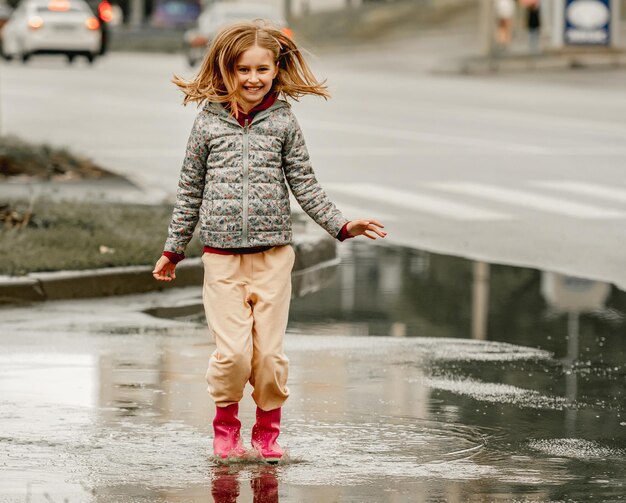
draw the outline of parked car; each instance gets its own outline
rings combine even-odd
[[[114,15],[114,6],[107,0],[85,0],[90,7],[100,23],[101,41],[100,49],[98,52],[99,55],[104,55],[108,49],[110,38],[110,31],[109,24],[113,23]]]
[[[163,28],[187,28],[193,25],[200,13],[200,3],[196,0],[154,0],[153,5],[153,10],[150,23],[152,27]]]
[[[6,22],[7,22],[11,15],[13,11],[13,9],[9,6],[7,2],[3,0],[0,0],[0,31]]]
[[[251,3],[215,2],[201,13],[194,28],[187,30],[184,35],[185,55],[190,66],[194,66],[203,59],[209,46],[221,28],[233,22],[260,19],[267,20],[286,34],[291,37],[292,33],[288,27],[285,19],[280,11],[272,6],[263,4]]]
[[[0,0],[0,54],[2,50],[2,42],[1,35],[2,29],[12,14],[13,10],[8,4],[5,0]]]
[[[22,0],[2,30],[3,55],[6,59],[19,58],[26,63],[33,54],[65,54],[71,63],[76,56],[84,56],[91,64],[101,49],[101,39],[100,22],[84,0]]]

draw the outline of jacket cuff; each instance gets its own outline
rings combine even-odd
[[[184,254],[180,254],[172,252],[164,251],[162,255],[166,257],[170,260],[171,263],[176,264],[183,260],[185,258]]]
[[[340,242],[342,242],[347,239],[355,237],[351,235],[350,234],[347,229],[347,226],[349,222],[346,222],[343,226],[339,232],[336,237]]]

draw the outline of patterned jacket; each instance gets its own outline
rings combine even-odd
[[[205,246],[220,248],[240,248],[289,244],[292,238],[290,206],[287,183],[302,209],[332,236],[336,237],[347,220],[330,200],[316,180],[300,127],[290,107],[285,101],[277,100],[272,106],[254,116],[253,120],[243,128],[220,103],[207,103],[196,117],[188,142],[180,177],[175,205],[164,251],[183,254],[199,220],[200,226],[200,237]]]

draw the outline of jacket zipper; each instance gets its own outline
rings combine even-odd
[[[249,132],[250,124],[247,118],[242,129],[243,139],[243,212],[242,235],[242,247],[248,247],[248,219],[249,197]],[[253,118],[253,122],[261,120],[270,115],[270,113],[274,108],[274,104],[272,107],[259,113]],[[226,121],[241,127],[241,126],[237,120],[229,114],[224,114],[223,116],[226,120]]]
[[[248,220],[249,192],[249,129],[248,119],[246,119],[243,131],[243,216],[242,239],[242,247],[248,247]]]

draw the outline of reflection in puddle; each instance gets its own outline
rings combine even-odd
[[[212,473],[211,490],[211,494],[215,503],[236,503],[240,494],[240,483],[239,479],[241,470],[235,466],[221,466],[213,468]],[[278,480],[276,472],[276,468],[268,466],[261,466],[254,470],[250,478],[250,486],[252,491],[253,503],[279,503]]]

